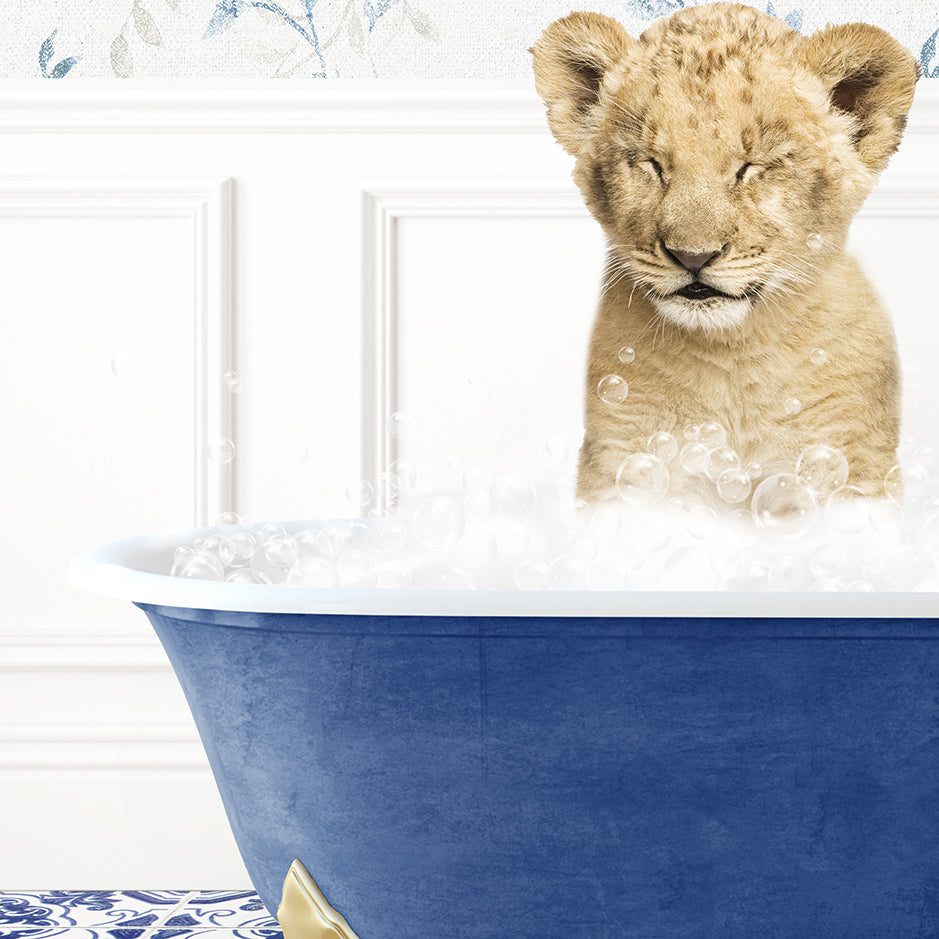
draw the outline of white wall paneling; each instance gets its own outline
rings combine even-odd
[[[376,484],[394,458],[432,465],[450,457],[497,472],[539,472],[543,441],[556,436],[572,455],[579,442],[583,360],[603,263],[603,240],[569,178],[571,162],[547,132],[543,107],[527,83],[353,83],[225,84],[74,82],[0,84],[0,130],[4,138],[4,176],[0,177],[0,386],[6,405],[0,412],[4,609],[0,616],[0,804],[17,806],[0,851],[0,887],[235,887],[247,884],[180,690],[140,610],[79,593],[64,584],[65,565],[82,548],[125,534],[202,523],[230,505],[258,519],[349,515],[346,484],[359,475]],[[930,361],[936,341],[932,246],[939,242],[939,84],[921,82],[905,142],[855,225],[851,241],[894,313],[908,377],[905,431],[935,446],[939,374]],[[207,444],[222,435],[236,442],[232,463],[212,463]],[[411,419],[411,435],[389,434],[387,417],[397,410]],[[221,379],[230,367],[244,379],[244,392],[233,399]]]

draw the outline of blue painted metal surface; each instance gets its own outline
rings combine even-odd
[[[143,605],[186,692],[249,873],[268,909],[275,910],[288,866],[297,856],[361,939],[558,939],[865,938],[939,936],[939,623],[926,620],[501,619],[221,613]]]

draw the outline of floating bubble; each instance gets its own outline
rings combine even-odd
[[[794,474],[782,473],[767,477],[756,488],[751,503],[751,510],[757,524],[763,532],[771,536],[794,537],[805,533],[814,523],[817,513],[816,499],[811,489]]]
[[[498,546],[494,535],[485,528],[477,527],[465,531],[460,539],[449,544],[446,550],[446,562],[453,568],[471,576],[479,576],[489,571],[495,563],[498,555]]]
[[[234,512],[229,511],[220,513],[216,518],[214,523],[215,527],[220,529],[235,526],[246,530],[250,528],[251,524],[249,519]]]
[[[248,530],[240,530],[226,536],[224,540],[224,549],[220,549],[220,559],[224,555],[225,563],[229,565],[244,565],[250,562],[257,545],[255,539]]]
[[[235,446],[233,442],[230,438],[224,436],[220,436],[209,442],[208,447],[208,453],[209,459],[218,464],[223,465],[233,461],[235,454]]]
[[[688,424],[683,429],[683,435],[686,440],[689,441],[695,442],[699,440],[701,432],[701,425],[695,424]]]
[[[340,585],[345,587],[350,586],[358,586],[364,584],[370,572],[371,562],[367,554],[361,550],[353,548],[345,551],[341,554],[336,562],[336,573]]]
[[[848,461],[839,449],[825,444],[815,444],[803,450],[796,463],[795,472],[813,491],[819,499],[824,499],[846,484],[849,473]]]
[[[262,542],[260,546],[260,552],[266,562],[275,567],[288,570],[298,563],[299,557],[299,549],[294,538],[286,534],[282,535],[275,534]]]
[[[793,416],[799,413],[802,407],[801,401],[797,397],[791,396],[786,398],[784,404],[785,413],[789,416]]]
[[[688,533],[693,537],[702,540],[709,540],[714,536],[719,526],[719,518],[716,512],[708,505],[694,505],[686,514],[685,522]]]
[[[846,573],[848,566],[848,559],[845,552],[840,546],[829,544],[820,546],[813,551],[809,558],[809,570],[815,578],[823,580],[836,580]]]
[[[728,470],[736,470],[740,468],[740,458],[734,450],[726,446],[719,446],[708,454],[705,466],[705,472],[709,479],[716,481]]]
[[[820,367],[827,363],[828,356],[827,352],[821,348],[814,348],[810,354],[809,358],[811,363],[816,366]]]
[[[649,453],[635,453],[623,460],[618,469],[616,476],[616,487],[621,499],[628,503],[639,505],[650,505],[660,500],[669,486],[669,472],[663,461]]]
[[[362,479],[358,479],[351,482],[347,485],[345,493],[347,501],[355,508],[360,510],[368,507],[373,502],[375,495],[374,487],[368,480]]]
[[[598,385],[597,393],[601,400],[606,404],[615,406],[624,402],[628,395],[628,384],[620,375],[610,374],[601,379]]]
[[[552,590],[580,590],[585,588],[587,584],[588,563],[580,556],[573,554],[564,554],[551,561],[549,567],[548,587]]]
[[[382,529],[379,537],[379,541],[382,549],[389,554],[399,554],[405,550],[409,542],[410,534],[407,526],[398,521],[389,521]]]
[[[702,443],[693,441],[685,444],[682,448],[679,455],[679,462],[682,468],[689,474],[699,474],[705,472],[710,449]]]
[[[244,389],[244,380],[234,371],[225,371],[223,378],[224,382],[229,392],[234,395],[238,395],[242,393]]]
[[[712,552],[705,546],[696,544],[682,547],[672,553],[665,561],[662,572],[662,585],[664,589],[675,590],[712,590],[721,586],[721,579],[712,566]]]
[[[677,456],[679,448],[678,440],[671,434],[664,431],[659,431],[650,437],[647,444],[647,451],[667,465]]]
[[[717,492],[723,501],[733,504],[741,503],[750,495],[752,484],[749,476],[743,469],[731,467],[725,470],[718,476],[716,483]]]
[[[405,440],[409,438],[413,430],[413,423],[410,417],[401,411],[396,411],[389,415],[386,424],[386,428],[389,435],[396,439]]]
[[[271,586],[271,580],[260,572],[246,567],[242,567],[231,571],[225,578],[225,582],[229,583],[262,585]]]
[[[825,514],[827,525],[836,532],[843,534],[858,534],[870,528],[871,524],[869,506],[862,490],[854,486],[842,486],[831,493],[826,502]]]
[[[725,574],[722,586],[724,590],[742,590],[749,591],[770,589],[770,581],[771,563],[766,558],[742,555],[725,566]]]
[[[412,566],[402,559],[388,559],[377,564],[374,573],[375,586],[384,589],[404,589],[412,586],[414,578]]]
[[[723,447],[727,440],[727,432],[723,425],[716,421],[711,421],[701,425],[697,441],[710,449],[715,449]]]
[[[782,591],[802,591],[807,590],[811,579],[807,566],[802,558],[790,555],[786,555],[773,560],[770,569],[769,582],[772,589]]]
[[[498,478],[492,489],[493,500],[496,508],[508,515],[523,516],[532,515],[537,505],[537,492],[533,484],[526,476],[519,474],[508,474]]]
[[[514,576],[514,582],[517,589],[522,590],[548,590],[551,573],[548,564],[541,559],[530,558],[523,561],[517,566]]]
[[[287,573],[284,582],[289,585],[322,588],[330,588],[337,585],[337,573],[333,564],[329,559],[321,557],[305,557],[297,560]]]
[[[463,535],[464,517],[462,507],[453,499],[447,496],[433,496],[424,500],[415,511],[412,518],[411,527],[414,536],[424,547],[441,548]]]
[[[884,492],[887,497],[897,505],[902,507],[904,500],[904,488],[903,469],[900,464],[895,464],[887,473],[884,479]]]
[[[621,363],[625,364],[629,364],[633,362],[635,358],[635,352],[633,348],[629,346],[623,346],[618,353],[618,358]]]
[[[750,461],[744,468],[749,478],[754,481],[760,478],[763,472],[763,466],[757,461]]]
[[[806,243],[810,250],[817,251],[823,247],[825,242],[823,236],[817,233],[810,233],[806,239]]]
[[[196,579],[218,581],[224,580],[224,569],[220,560],[209,551],[197,550],[181,564],[176,572],[176,576],[186,579]]]
[[[936,449],[928,445],[918,446],[914,452],[913,457],[914,461],[921,466],[928,469],[932,466],[935,461],[936,455]]]
[[[919,545],[904,545],[894,550],[880,552],[872,569],[874,575],[872,579],[876,588],[882,590],[907,592],[926,587],[934,590],[937,571],[935,558],[929,550]]]

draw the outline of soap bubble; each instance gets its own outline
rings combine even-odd
[[[719,526],[719,518],[717,514],[710,506],[700,504],[692,507],[685,517],[685,522],[688,532],[691,536],[700,540],[708,540],[713,537]]]
[[[375,586],[383,589],[402,589],[412,586],[414,578],[412,566],[402,559],[388,559],[377,564],[374,573]]]
[[[815,497],[811,489],[794,474],[782,473],[767,477],[756,488],[751,503],[751,510],[756,523],[764,533],[773,536],[792,537],[806,533],[815,521],[817,509]]]
[[[353,548],[342,553],[336,562],[335,568],[339,583],[342,587],[351,586],[358,586],[364,584],[370,572],[371,562],[367,554],[359,549]]]
[[[862,490],[855,486],[846,485],[835,490],[827,499],[825,511],[827,525],[836,532],[843,534],[858,534],[868,529],[871,525],[869,504]]]
[[[493,488],[492,494],[495,506],[501,511],[508,515],[527,516],[533,513],[537,505],[537,492],[533,484],[526,476],[519,474],[507,474],[498,478]]]
[[[249,563],[256,548],[256,541],[249,531],[240,530],[226,536],[219,548],[220,559],[228,566],[237,566]]]
[[[263,585],[267,586],[271,585],[270,579],[260,572],[246,567],[233,569],[225,578],[225,582],[230,583],[244,584]]]
[[[411,523],[412,534],[425,547],[440,548],[461,536],[464,524],[463,508],[453,499],[447,496],[432,496],[424,500],[415,511]]]
[[[623,403],[626,399],[628,395],[628,386],[626,381],[620,376],[614,374],[610,374],[599,380],[597,394],[603,402],[609,405],[617,405]]]
[[[629,364],[633,362],[635,358],[635,352],[633,348],[629,346],[623,346],[618,353],[618,358],[621,363],[625,364]]]
[[[815,493],[822,500],[846,484],[849,473],[849,464],[841,451],[825,444],[815,444],[805,449],[800,455],[796,463],[795,472]]]
[[[725,470],[718,476],[716,488],[720,497],[726,502],[733,504],[742,502],[749,496],[752,486],[749,475],[744,471],[738,468],[730,468]]]
[[[398,521],[389,521],[382,529],[379,538],[381,548],[388,554],[399,554],[405,550],[409,542],[410,534],[407,526]]]
[[[763,466],[757,461],[750,461],[744,468],[746,473],[751,480],[756,480],[760,478],[763,472]]]
[[[446,550],[446,560],[451,567],[471,576],[478,576],[489,571],[495,563],[498,553],[498,547],[494,535],[488,530],[482,527],[466,530],[460,539],[449,544]]]
[[[701,425],[695,424],[687,424],[683,430],[683,435],[686,440],[689,441],[695,442],[699,440],[701,432]]]
[[[746,555],[741,555],[725,566],[725,575],[722,587],[726,590],[742,590],[747,591],[770,589],[770,580],[771,564],[768,559]]]
[[[235,371],[225,371],[223,378],[224,382],[229,392],[234,395],[241,394],[244,389],[244,382]]]
[[[664,463],[669,463],[677,456],[679,448],[678,440],[671,434],[664,431],[659,431],[650,437],[647,444],[647,451],[659,459]]]
[[[684,445],[681,450],[679,456],[679,462],[682,468],[690,474],[697,474],[704,473],[706,468],[708,456],[710,452],[709,448],[703,444],[699,442],[692,441]]]
[[[275,567],[287,570],[297,564],[299,557],[299,552],[295,538],[285,534],[281,535],[275,534],[262,542],[260,546],[260,552],[264,560]]]
[[[664,495],[669,483],[669,473],[664,463],[657,457],[649,453],[635,453],[623,460],[618,469],[616,476],[616,486],[621,499],[628,503],[647,505],[657,501]]]
[[[723,447],[727,440],[727,431],[719,422],[713,421],[701,424],[697,441],[709,449],[715,449]]]
[[[233,442],[230,438],[223,436],[218,436],[209,442],[208,447],[208,455],[210,460],[218,464],[222,465],[230,463],[234,459],[235,453],[235,446]]]
[[[927,469],[933,465],[936,455],[936,449],[928,445],[918,446],[914,452],[913,457],[914,461],[921,466]]]
[[[786,398],[784,405],[785,413],[789,416],[793,416],[799,413],[801,410],[802,405],[800,400],[797,397],[791,396]]]
[[[574,554],[564,554],[551,561],[549,565],[549,573],[548,582],[550,590],[580,590],[585,588],[587,584],[587,576],[588,564],[583,558]]]
[[[386,424],[386,428],[389,435],[395,439],[404,440],[409,438],[413,430],[413,423],[410,417],[401,411],[395,411],[389,415]]]
[[[514,582],[517,589],[522,590],[548,590],[551,572],[547,563],[540,559],[528,558],[520,563],[516,569],[514,577]]]
[[[662,572],[662,588],[670,590],[712,590],[721,587],[721,579],[713,568],[711,549],[698,544],[685,546],[675,551],[666,559]]]
[[[215,527],[221,529],[234,526],[247,530],[251,527],[250,520],[243,516],[231,511],[219,513],[214,522]]]
[[[708,454],[705,466],[705,472],[709,479],[716,481],[728,470],[736,470],[740,468],[740,458],[734,450],[726,446],[719,446]]]
[[[810,233],[806,239],[806,243],[810,250],[817,251],[821,249],[824,245],[824,238],[819,233]]]
[[[322,588],[330,588],[336,586],[337,580],[336,570],[333,564],[329,559],[321,557],[305,557],[299,559],[288,571],[284,582],[289,585]]]
[[[373,485],[367,480],[363,479],[357,479],[348,484],[345,492],[347,501],[356,509],[363,509],[368,507],[373,502],[375,494]]]
[[[871,565],[872,579],[875,586],[878,590],[909,592],[924,587],[935,590],[935,581],[937,572],[935,559],[929,550],[919,545],[904,545],[894,550],[879,552]]]
[[[220,560],[209,551],[197,550],[181,564],[176,572],[176,576],[186,579],[197,579],[219,581],[224,580],[224,569]]]
[[[816,366],[822,366],[827,362],[828,356],[827,352],[823,349],[819,348],[814,348],[810,354],[809,358],[811,363]]]
[[[772,560],[769,575],[769,582],[772,589],[780,591],[803,591],[808,588],[810,581],[810,573],[803,559],[792,555],[786,555]]]
[[[827,544],[820,546],[813,551],[809,558],[809,569],[814,577],[823,580],[835,580],[841,577],[847,572],[848,564],[848,559],[844,550],[838,545]]]

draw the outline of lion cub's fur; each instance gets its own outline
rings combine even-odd
[[[873,288],[844,248],[850,223],[900,142],[919,70],[912,55],[884,32],[865,24],[832,26],[805,38],[778,19],[741,4],[719,3],[680,10],[633,39],[617,21],[599,14],[573,13],[551,24],[533,48],[536,85],[557,141],[577,159],[573,175],[590,210],[608,235],[608,266],[590,346],[586,385],[585,434],[579,463],[578,496],[592,502],[616,497],[615,474],[626,453],[647,450],[649,436],[664,429],[681,439],[684,426],[717,420],[744,461],[760,461],[766,471],[789,470],[804,447],[820,441],[840,448],[850,463],[849,483],[872,495],[883,494],[883,478],[896,461],[899,426],[898,365],[892,326]],[[673,296],[696,276],[678,261],[682,253],[713,257],[698,273],[699,280],[722,293],[703,299]],[[611,373],[628,379],[629,397],[620,405],[605,404],[596,393],[600,380]],[[616,353],[627,344],[635,349],[635,361],[624,367]],[[688,484],[676,462],[672,468],[672,492]],[[809,359],[816,348],[828,355],[822,367]],[[820,249],[806,242],[811,233],[822,237]],[[798,413],[787,413],[789,399],[800,401]]]

